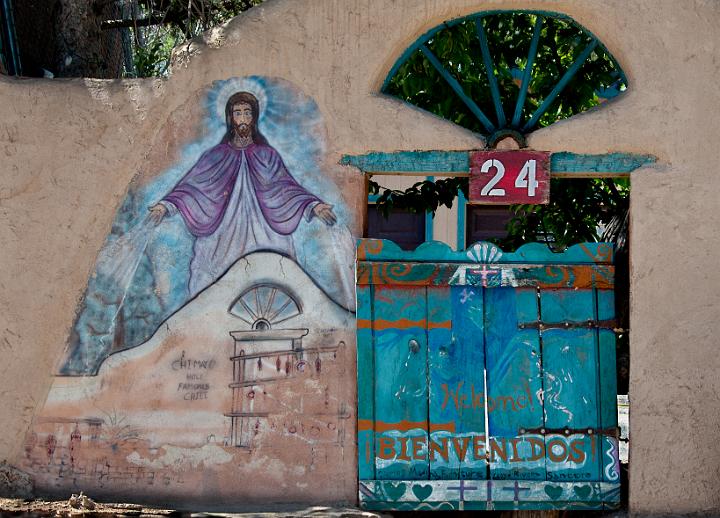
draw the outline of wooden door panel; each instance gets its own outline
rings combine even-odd
[[[375,428],[374,424],[375,408],[374,338],[372,326],[373,318],[373,306],[372,302],[374,287],[370,285],[357,285],[357,357],[358,391],[358,468],[359,479],[375,480]]]
[[[427,443],[428,427],[427,341],[426,332],[426,302],[424,289],[375,286],[373,300],[374,317],[373,324],[374,338],[375,406],[375,470],[377,480],[411,480],[428,478],[428,455],[414,452],[414,445],[419,441]]]
[[[546,430],[545,440],[547,479],[562,481],[601,481],[599,457],[600,448],[598,435],[599,423],[597,333],[592,324],[595,320],[595,293],[591,290],[543,290],[540,294],[540,310],[541,320],[546,329],[542,331],[542,356],[545,421],[544,426]],[[572,327],[576,325],[588,323],[588,327]]]
[[[485,458],[485,418],[483,373],[485,365],[483,336],[483,300],[481,287],[447,287],[428,288],[428,350],[430,381],[430,479],[487,479],[487,470]]]
[[[618,418],[617,411],[616,343],[616,336],[612,329],[602,327],[598,332],[599,383],[600,399],[600,425],[603,431],[601,449],[601,467],[603,480],[607,482],[618,482],[620,478],[619,444],[617,434]],[[597,318],[599,322],[613,322],[615,318],[614,291],[610,290],[597,290]]]
[[[485,313],[487,369],[487,397],[490,439],[490,474],[493,479],[543,480],[545,476],[545,458],[541,451],[543,436],[536,434],[528,434],[526,430],[539,430],[543,426],[542,391],[539,336],[537,328],[523,327],[537,321],[538,315],[537,293],[535,289],[491,288],[485,290]]]

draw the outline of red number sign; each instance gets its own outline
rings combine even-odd
[[[549,200],[549,152],[531,151],[479,151],[470,153],[470,202],[477,204],[547,204]]]

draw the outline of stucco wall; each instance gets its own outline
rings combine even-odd
[[[255,74],[288,79],[316,101],[327,127],[327,162],[336,164],[342,154],[409,149],[470,149],[482,143],[466,131],[376,93],[386,73],[399,54],[423,32],[446,19],[486,9],[533,8],[567,13],[599,37],[623,66],[632,87],[618,101],[530,135],[529,146],[537,149],[589,153],[617,151],[655,154],[660,165],[633,173],[632,209],[631,410],[631,510],[641,513],[720,511],[718,427],[720,420],[720,361],[714,351],[720,280],[715,263],[720,215],[714,210],[720,179],[717,174],[720,95],[718,88],[720,7],[712,1],[551,1],[345,0],[272,0],[208,34],[206,43],[194,43],[167,80],[118,81],[1,79],[0,86],[1,210],[0,345],[0,459],[17,460],[34,413],[45,400],[88,276],[131,178],[156,174],[177,160],[182,144],[193,138],[200,119],[198,93],[214,80]],[[350,206],[364,208],[363,180],[352,168],[334,169],[332,176]]]

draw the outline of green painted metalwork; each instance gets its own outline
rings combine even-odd
[[[537,123],[540,118],[548,109],[552,103],[563,90],[576,74],[598,44],[598,41],[594,39],[583,51],[566,72],[547,97],[546,97],[527,123],[523,127],[524,132],[530,131]]]
[[[457,200],[457,232],[456,234],[457,250],[464,250],[466,246],[467,211],[467,201],[463,192],[459,190]]]
[[[422,34],[415,42],[406,49],[398,59],[390,70],[382,86],[381,91],[386,91],[391,80],[398,70],[408,59],[413,54],[423,45],[439,32],[444,29],[449,28],[460,23],[480,17],[507,13],[507,11],[501,10],[489,10],[446,21]],[[513,11],[513,12],[530,14],[564,20],[572,20],[566,14],[551,11],[519,10]]]
[[[477,105],[465,92],[459,83],[445,68],[427,46],[423,45],[419,48],[428,60],[443,78],[451,87],[456,94],[478,119],[488,132],[492,132],[496,129],[491,122]]]
[[[414,174],[431,172],[440,174],[459,175],[469,175],[470,168],[469,151],[400,151],[396,152],[372,152],[362,155],[344,155],[339,162],[343,165],[350,165],[368,173],[410,173]],[[655,163],[658,159],[651,155],[643,155],[628,153],[588,154],[580,154],[568,152],[556,152],[551,154],[550,165],[550,174],[556,176],[626,176],[641,167]]]
[[[520,124],[520,121],[528,90],[533,66],[539,42],[543,21],[543,17],[538,17],[533,29],[533,36],[531,42],[526,65],[524,70],[512,121],[512,125],[517,128]]]
[[[434,216],[432,213],[426,212],[425,217],[425,241],[432,241],[434,238]],[[435,180],[434,176],[426,176],[426,181],[433,181]]]
[[[533,129],[594,50],[598,49],[612,65],[621,84],[627,85],[626,75],[609,52],[592,33],[564,14],[544,11],[521,10],[509,11],[492,10],[478,13],[448,21],[427,31],[406,49],[390,70],[381,90],[387,94],[395,77],[408,60],[422,53],[479,121],[489,135],[499,131],[511,129],[527,132]],[[524,68],[522,81],[512,107],[508,107],[507,113],[513,110],[512,120],[506,119],[506,111],[502,105],[501,95],[493,61],[492,51],[502,52],[502,49],[490,49],[483,21],[490,18],[508,14],[525,15],[535,17],[535,21],[527,61]],[[589,40],[589,44],[571,66],[524,124],[522,120],[522,113],[525,106],[532,77],[532,70],[538,54],[539,47],[543,26],[547,26],[553,20],[560,20],[576,29]],[[442,31],[454,29],[457,25],[473,21],[481,49],[482,62],[488,79],[487,86],[497,118],[497,125],[492,124],[480,107],[477,99],[470,97],[457,80],[447,69],[438,55],[432,52],[429,46]],[[595,89],[599,92],[609,91],[608,85],[599,83]],[[498,74],[508,75],[511,71],[498,69]],[[621,90],[613,89],[612,96],[617,95]],[[551,40],[542,45],[554,44]],[[598,97],[609,97],[598,93]]]
[[[560,254],[549,253],[544,245],[532,244],[508,254],[488,243],[478,243],[459,253],[440,243],[427,243],[412,251],[404,251],[389,241],[361,240],[358,247],[358,388],[359,495],[362,508],[378,510],[605,509],[618,507],[620,493],[615,408],[614,324],[612,246],[595,243],[577,245]]]
[[[494,67],[487,40],[481,18],[476,18],[475,23],[477,36],[480,43],[483,62],[487,75],[496,112],[498,123],[498,127],[503,128],[506,124],[506,119],[500,97],[497,80],[495,76]]]

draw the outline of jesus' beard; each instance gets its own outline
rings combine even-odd
[[[244,139],[246,139],[251,136],[251,129],[249,125],[245,124],[234,125],[234,130],[235,136]]]
[[[245,124],[240,124],[233,127],[234,133],[232,141],[233,145],[238,148],[243,148],[247,147],[253,143],[253,138],[251,129],[249,125]]]

